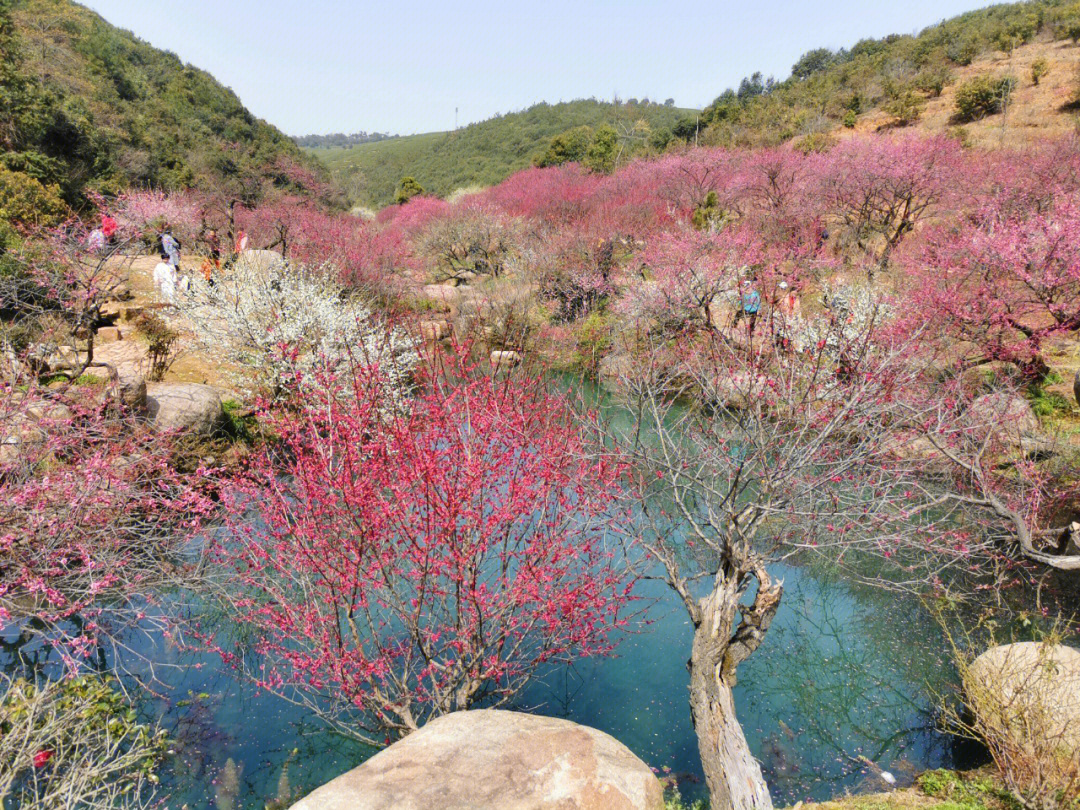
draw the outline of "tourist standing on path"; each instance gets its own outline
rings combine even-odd
[[[754,286],[752,281],[748,279],[743,282],[743,291],[741,297],[741,307],[737,310],[733,326],[737,326],[743,317],[747,318],[749,327],[749,335],[753,334],[754,329],[761,304],[761,299],[760,294]]]
[[[96,228],[87,236],[87,243],[89,250],[96,253],[100,253],[104,251],[106,243],[106,237],[101,228]]]
[[[101,230],[105,239],[109,245],[115,244],[118,227],[117,221],[110,214],[103,214],[101,222]]]
[[[179,242],[172,234],[170,229],[167,225],[160,235],[160,244],[161,254],[167,258],[169,264],[178,272],[180,268],[180,254],[181,246]]]
[[[177,275],[175,266],[169,262],[169,256],[162,250],[159,263],[155,267],[153,273],[153,281],[160,297],[166,302],[171,304],[174,298],[177,280]]]
[[[218,236],[216,230],[210,229],[205,238],[208,248],[209,257],[203,262],[201,269],[205,279],[208,284],[213,284],[213,274],[221,269],[221,244]]]

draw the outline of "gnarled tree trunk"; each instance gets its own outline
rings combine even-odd
[[[690,705],[712,810],[772,810],[772,801],[759,763],[752,754],[736,715],[733,694],[737,667],[760,645],[778,608],[782,594],[782,583],[773,583],[763,566],[754,566],[754,576],[758,581],[758,591],[752,604],[740,606],[739,599],[745,588],[745,568],[742,577],[719,577],[713,591],[700,602],[700,622],[696,625],[690,662]],[[732,631],[736,615],[741,614],[739,627]]]
[[[703,768],[713,810],[772,810],[771,798],[758,761],[752,755],[736,714],[731,686],[721,677],[719,664],[712,664],[707,641],[700,638],[705,634],[700,628],[695,634],[690,670],[690,705]]]

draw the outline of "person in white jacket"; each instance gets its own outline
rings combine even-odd
[[[167,262],[166,257],[162,257],[154,269],[153,274],[153,281],[160,297],[168,303],[172,303],[175,292],[177,280],[177,275],[176,268],[171,264]]]

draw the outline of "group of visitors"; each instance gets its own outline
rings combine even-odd
[[[172,233],[170,228],[166,224],[158,238],[159,261],[153,272],[153,282],[161,297],[168,303],[172,303],[178,286],[184,290],[190,288],[190,279],[182,273],[180,266],[180,257],[181,245],[179,241]]]
[[[117,239],[118,223],[114,218],[105,213],[102,217],[100,226],[92,230],[87,238],[89,248],[92,252],[101,253],[105,251],[106,247],[116,244]]]
[[[173,302],[177,289],[183,292],[190,290],[191,278],[181,270],[181,244],[167,224],[162,229],[158,237],[158,250],[160,259],[153,272],[153,282],[162,299],[169,303]],[[215,276],[223,270],[221,241],[215,229],[209,229],[201,240],[207,245],[207,257],[202,263],[200,270],[207,284],[213,286]],[[244,232],[240,232],[237,237],[233,254],[225,263],[227,267],[236,256],[248,248],[248,237]]]
[[[761,295],[753,279],[747,279],[742,282],[739,304],[736,310],[732,326],[738,326],[741,321],[745,319],[748,324],[748,331],[752,336],[762,305]],[[777,285],[773,296],[770,302],[772,311],[787,319],[801,317],[801,303],[797,293],[787,281],[781,280]]]

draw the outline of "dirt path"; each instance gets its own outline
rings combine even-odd
[[[95,351],[95,356],[107,362],[126,364],[141,363],[144,368],[148,368],[146,340],[126,317],[129,311],[134,314],[143,309],[160,306],[160,299],[153,285],[152,275],[159,258],[155,256],[144,256],[131,261],[125,269],[125,282],[133,298],[118,305],[123,311],[117,324],[121,337],[120,341],[100,344]],[[223,398],[243,400],[235,378],[236,368],[218,359],[209,356],[194,340],[191,325],[176,315],[175,310],[166,307],[155,310],[166,319],[170,326],[180,332],[179,351],[175,360],[164,376],[163,381],[206,384],[218,389]],[[198,258],[190,258],[186,267],[197,267]]]

